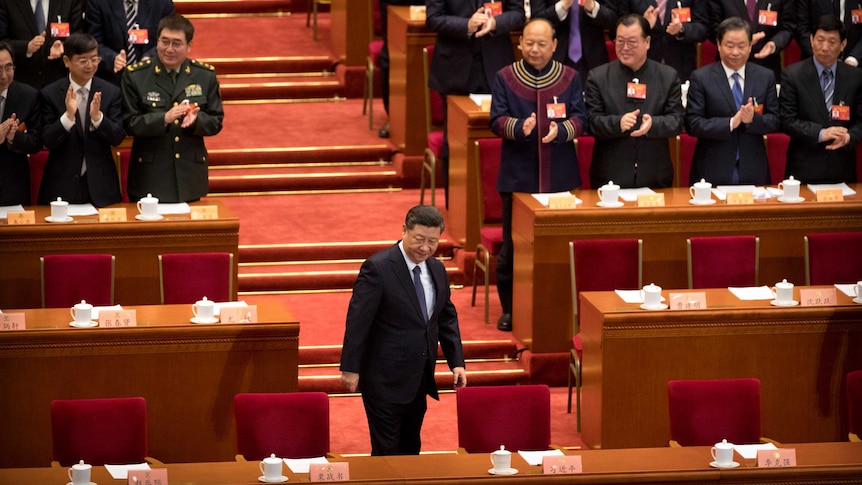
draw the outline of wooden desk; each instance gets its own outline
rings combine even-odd
[[[388,8],[388,33],[390,60],[390,104],[389,108],[390,140],[394,146],[408,156],[421,156],[427,144],[425,93],[426,85],[424,73],[423,48],[436,43],[436,33],[426,30],[424,18],[414,20],[410,19],[410,6],[390,6]]]
[[[707,309],[695,311],[644,311],[636,304],[626,304],[615,292],[585,292],[580,294],[580,319],[583,344],[582,437],[589,447],[619,448],[667,445],[670,436],[667,397],[667,381],[679,379],[719,379],[753,377],[761,380],[762,435],[784,443],[846,440],[848,430],[845,381],[846,373],[862,368],[862,308],[839,290],[837,306],[775,308],[767,301],[741,301],[726,289],[663,291],[666,300],[671,292],[706,291]],[[799,301],[799,287],[793,296]]]
[[[468,251],[474,251],[480,241],[479,236],[480,224],[477,165],[475,143],[478,139],[496,137],[489,129],[489,112],[485,111],[467,96],[448,96],[447,100],[448,104],[448,133],[450,148],[449,187],[449,219],[447,227],[452,236]]]
[[[299,324],[281,302],[265,302],[258,305],[259,324],[194,325],[188,321],[192,316],[190,305],[123,307],[137,309],[138,327],[81,329],[69,327],[70,316],[67,308],[26,310],[27,330],[0,332],[0,387],[4,397],[0,401],[0,467],[48,465],[51,459],[50,401],[60,399],[141,396],[147,400],[150,456],[170,462],[227,460],[235,457],[236,447],[232,401],[235,394],[243,392],[291,392],[297,390]]]
[[[859,231],[862,227],[862,196],[856,195],[838,203],[819,203],[811,201],[813,194],[803,187],[802,194],[808,201],[797,204],[784,204],[772,199],[745,206],[729,206],[721,202],[708,206],[690,206],[688,187],[657,190],[665,195],[666,207],[638,208],[635,203],[627,202],[623,208],[606,209],[595,206],[598,199],[595,191],[573,191],[584,203],[575,210],[548,210],[528,194],[515,194],[513,204],[514,276],[514,335],[536,353],[567,353],[571,347],[572,321],[568,244],[572,239],[643,238],[643,284],[655,283],[665,288],[687,288],[686,237],[750,234],[760,237],[760,284],[772,284],[785,278],[799,285],[804,284],[804,235],[813,232]]]
[[[368,53],[368,45],[372,38],[372,1],[378,0],[332,0],[330,11],[330,44],[333,55],[345,66],[365,66]]]
[[[219,219],[191,221],[189,214],[168,215],[160,221],[139,221],[133,218],[138,212],[134,204],[118,204],[111,207],[126,207],[129,221],[117,223],[100,223],[97,216],[76,216],[73,223],[61,224],[43,222],[50,213],[50,206],[37,206],[28,208],[36,211],[36,225],[10,226],[3,219],[0,229],[0,308],[38,308],[42,306],[41,293],[40,257],[49,254],[76,253],[109,253],[115,255],[115,302],[126,305],[160,304],[158,255],[164,253],[201,252],[233,252],[235,265],[238,260],[238,242],[239,220],[220,200],[205,200],[190,205],[218,205]],[[234,268],[233,298],[236,298],[237,280]]]
[[[450,485],[475,483],[479,480],[486,480],[490,483],[537,484],[605,483],[624,484],[654,484],[683,483],[687,484],[762,483],[789,484],[804,481],[809,483],[842,485],[861,482],[862,470],[862,444],[845,442],[787,445],[797,449],[798,467],[781,469],[756,469],[753,460],[736,459],[743,466],[728,470],[713,469],[707,465],[711,459],[708,447],[570,451],[566,453],[582,455],[584,474],[542,476],[540,467],[529,466],[517,455],[513,456],[513,466],[520,471],[516,476],[500,477],[488,474],[489,460],[486,454],[467,455],[439,454],[414,456],[354,457],[329,461],[345,461],[349,463],[351,481],[367,484],[430,483]],[[256,484],[260,473],[257,462],[218,462],[166,464],[170,483],[194,483],[199,485]],[[0,482],[21,485],[39,485],[67,482],[66,468],[46,468],[0,468]],[[112,479],[103,466],[93,468],[92,480],[98,484],[111,483]],[[285,465],[283,469],[289,483],[308,482],[308,474],[293,474]]]

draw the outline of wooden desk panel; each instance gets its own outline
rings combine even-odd
[[[159,460],[176,462],[229,460],[236,455],[236,443],[232,405],[233,395],[242,392],[291,392],[297,390],[299,324],[281,302],[263,302],[258,306],[259,324],[221,325],[195,325],[188,322],[192,315],[190,305],[125,307],[137,309],[138,327],[81,329],[69,327],[69,309],[25,310],[28,330],[0,332],[0,384],[4,397],[0,402],[0,467],[47,465],[51,459],[50,402],[55,399],[143,396],[147,401],[149,428],[149,454]]]
[[[38,308],[42,305],[41,290],[40,257],[49,254],[78,253],[109,253],[115,255],[115,302],[123,305],[160,304],[158,255],[164,253],[203,252],[228,252],[233,254],[235,266],[238,260],[238,241],[239,219],[217,199],[191,203],[191,205],[218,205],[219,219],[191,221],[189,214],[168,215],[160,221],[139,221],[133,218],[138,212],[134,204],[118,204],[111,207],[126,207],[129,221],[117,223],[100,223],[97,216],[76,216],[73,223],[55,224],[44,222],[44,218],[50,215],[50,206],[29,207],[35,211],[38,224],[26,226],[9,226],[4,220],[0,228],[0,308]],[[232,299],[237,297],[237,271],[235,267]]]
[[[372,1],[378,0],[332,0],[330,11],[330,47],[334,56],[345,66],[365,66],[368,53],[368,45],[372,38],[373,30],[372,21]]]
[[[596,206],[596,191],[573,191],[584,202],[580,208],[572,210],[552,210],[545,208],[528,194],[515,194],[513,205],[514,275],[514,335],[535,353],[568,352],[571,347],[572,313],[569,268],[568,244],[572,239],[643,238],[643,284],[653,282],[665,288],[687,288],[686,237],[752,234],[760,237],[760,284],[772,284],[784,278],[797,284],[804,284],[804,235],[813,232],[862,231],[862,195],[851,196],[839,203],[812,203],[813,194],[804,188],[801,194],[809,200],[799,204],[784,204],[772,199],[745,206],[729,206],[721,202],[708,206],[690,206],[688,187],[657,190],[665,195],[667,207],[641,208],[628,201],[622,209],[604,209]]]
[[[700,311],[643,311],[635,304],[626,304],[613,292],[581,292],[581,335],[584,344],[582,402],[583,440],[591,447],[622,448],[666,445],[670,437],[667,398],[667,381],[678,379],[719,379],[753,377],[761,380],[762,434],[783,443],[845,440],[848,428],[846,413],[844,379],[848,372],[862,368],[862,354],[854,349],[862,348],[862,306],[853,304],[850,298],[838,292],[838,306],[780,308],[771,306],[768,301],[740,301],[726,289],[711,289],[706,291],[708,308]],[[670,291],[663,291],[664,298],[668,298]]]

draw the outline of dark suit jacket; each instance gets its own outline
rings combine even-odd
[[[435,286],[436,294],[435,304],[430,321],[426,324],[404,256],[397,244],[372,256],[364,262],[353,288],[353,294],[349,305],[340,367],[342,371],[360,373],[359,388],[366,397],[396,404],[407,404],[421,394],[427,394],[437,399],[437,391],[433,374],[439,341],[450,368],[465,366],[455,308],[450,299],[449,283],[443,264],[432,257],[427,260],[427,265]],[[426,388],[419,388],[423,382]]]
[[[561,21],[555,9],[556,0],[536,0],[531,3],[531,18],[546,18],[554,25],[558,43],[552,59],[577,68],[582,80],[585,80],[590,69],[609,62],[606,46],[604,30],[612,29],[618,17],[615,5],[609,1],[598,1],[600,7],[595,18],[589,17],[581,6],[578,21],[581,35],[582,53],[581,61],[576,65],[568,58],[568,53],[571,31],[571,23],[568,16]]]
[[[718,61],[693,72],[688,93],[685,119],[687,133],[698,138],[693,160],[690,182],[698,181],[702,178],[716,185],[731,183],[731,178],[738,153],[739,159],[739,183],[761,185],[771,183],[763,135],[777,131],[780,125],[778,100],[775,87],[775,78],[770,70],[752,63],[746,64],[744,75],[743,103],[752,98],[763,107],[763,115],[755,113],[753,121],[749,125],[742,124],[731,133],[730,128],[730,118],[738,112],[724,69]]]
[[[34,14],[29,0],[2,0],[0,4],[0,41],[8,41],[13,49],[16,67],[15,79],[38,89],[66,75],[67,71],[61,58],[48,60],[51,45],[58,39],[51,36],[50,28],[46,28],[46,40],[42,48],[29,58],[26,57],[27,44],[38,34]],[[59,15],[63,22],[69,22],[71,33],[84,31],[83,16],[83,0],[50,0],[48,12],[48,22],[56,22]]]
[[[816,67],[810,58],[787,67],[783,72],[780,99],[781,129],[791,137],[787,155],[786,176],[792,175],[804,183],[856,182],[855,145],[862,137],[862,70],[847,65],[839,61],[837,65],[833,103],[850,106],[850,121],[833,121],[826,107]],[[830,126],[846,126],[851,136],[851,143],[837,150],[826,150],[827,143],[817,143],[820,130]]]
[[[672,9],[677,7],[677,1],[668,0],[664,18],[661,23],[657,21],[650,33],[651,42],[648,54],[649,58],[668,65],[676,69],[681,79],[688,79],[691,73],[696,67],[697,59],[696,44],[706,39],[708,35],[709,15],[709,7],[708,0],[679,0],[679,4],[684,8],[690,8],[692,20],[684,25],[682,34],[678,36],[672,36],[666,32],[666,27],[672,20]],[[620,0],[617,9],[620,15],[631,13],[643,14],[649,6],[657,6],[656,0]]]
[[[645,186],[653,188],[670,187],[673,182],[673,168],[670,158],[668,138],[674,137],[682,131],[684,119],[679,77],[673,68],[648,59],[638,72],[633,72],[616,60],[592,70],[587,81],[585,96],[589,117],[589,130],[596,139],[590,168],[591,186],[598,187],[611,180],[623,187]],[[621,132],[620,121],[621,115],[639,108],[641,115],[649,113],[652,118],[652,127],[646,135],[639,137],[630,137],[631,131]],[[643,100],[626,97],[626,84],[635,77],[647,85],[647,98]],[[640,127],[640,121],[634,127]]]
[[[745,0],[709,0],[710,12],[710,39],[715,42],[716,29],[723,20],[730,17],[739,17],[749,22],[752,28],[752,33],[763,32],[766,36],[758,42],[752,45],[750,61],[763,66],[772,70],[776,79],[780,79],[781,71],[781,60],[780,53],[788,44],[792,38],[796,28],[795,6],[793,0],[758,0],[755,15],[761,10],[769,9],[778,13],[778,26],[764,25],[758,24],[758,18],[750,19]],[[758,53],[769,40],[776,44],[776,52],[763,59],[754,59],[754,54]],[[707,62],[711,60],[703,60]]]
[[[0,140],[0,206],[21,204],[22,205],[31,205],[30,184],[30,173],[27,155],[39,151],[42,147],[41,139],[39,135],[41,126],[38,99],[38,91],[27,85],[14,81],[10,85],[3,113],[0,113],[0,121],[6,121],[14,112],[18,120],[25,122],[26,131],[18,131],[15,135],[11,148],[4,139]]]
[[[832,0],[797,0],[795,5],[797,26],[796,33],[796,40],[800,47],[803,58],[812,57],[812,47],[810,42],[811,28],[821,15],[834,14]],[[851,10],[860,8],[858,1],[848,0],[845,3],[845,18],[844,22],[847,35],[847,44],[842,57],[854,56],[862,64],[862,23],[852,24]]]
[[[468,20],[479,7],[484,4],[484,0],[428,0],[426,4],[426,26],[432,31],[438,33],[433,57],[431,63],[429,86],[444,95],[455,94],[469,94],[469,86],[474,50],[481,52],[485,78],[489,92],[495,75],[498,70],[514,62],[514,56],[510,34],[514,30],[521,29],[525,20],[523,2],[518,0],[503,0],[503,13],[496,17],[496,31],[479,38],[468,34]]]
[[[98,75],[117,85],[120,83],[122,72],[114,73],[113,67],[116,56],[121,49],[127,49],[128,34],[125,16],[124,0],[87,0],[86,22],[88,31],[99,41],[99,53],[102,59],[99,68]],[[139,0],[137,16],[137,22],[140,28],[148,30],[149,44],[137,46],[139,62],[144,56],[151,57],[156,57],[157,33],[158,22],[164,17],[176,13],[172,0]]]
[[[115,163],[110,148],[120,144],[125,135],[122,125],[122,102],[119,89],[106,81],[96,78],[92,80],[91,89],[87,101],[86,130],[82,129],[77,113],[75,126],[68,132],[62,125],[59,118],[65,113],[65,96],[71,80],[67,77],[44,87],[41,92],[42,117],[44,129],[43,139],[50,152],[39,192],[38,203],[46,205],[59,196],[72,203],[81,202],[75,200],[79,185],[82,162],[86,156],[89,192],[93,205],[101,207],[121,202],[121,192]],[[90,119],[89,104],[95,92],[102,92],[101,109],[103,116],[99,128],[94,128]]]

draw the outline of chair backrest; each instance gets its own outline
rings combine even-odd
[[[801,50],[799,46],[793,38],[781,53],[782,61],[782,67],[786,67],[791,65],[801,60]]]
[[[754,444],[759,443],[761,436],[760,380],[753,378],[710,380],[676,380],[668,382],[668,399],[671,439],[683,446],[708,446],[725,439],[734,444]]]
[[[705,40],[699,44],[699,50],[697,55],[698,61],[698,68],[705,66],[712,63],[718,59],[717,54],[717,46],[709,40]]]
[[[159,255],[160,292],[162,304],[194,303],[205,296],[211,301],[230,301],[233,297],[234,262],[232,253],[176,253]]]
[[[613,40],[606,40],[605,45],[606,51],[610,62],[611,62],[617,59],[615,44]],[[585,85],[587,79],[581,79],[582,85]]]
[[[862,248],[862,232],[846,232],[842,233],[812,233],[804,237],[805,245],[806,285],[832,285],[836,283],[854,283],[862,279],[862,252],[858,249]]]
[[[757,286],[759,267],[759,238],[755,236],[721,236],[717,237],[694,237],[687,239],[688,283],[689,288],[721,288],[735,286],[740,287]]]
[[[579,293],[583,291],[611,291],[617,289],[638,289],[642,287],[642,239],[598,239],[596,240],[574,240],[569,243],[569,251],[571,292],[574,321],[574,335],[578,334]]]
[[[693,161],[693,157],[697,141],[696,137],[683,133],[677,136],[678,166],[676,172],[678,177],[676,187],[686,187],[690,186],[690,179],[691,169]]]
[[[443,120],[443,98],[439,92],[429,87],[428,84],[430,77],[431,60],[433,59],[435,45],[431,44],[423,48],[423,60],[425,91],[426,115],[426,133],[431,133],[433,126],[442,126]]]
[[[51,402],[51,411],[53,459],[63,466],[69,466],[82,460],[91,465],[143,463],[148,453],[147,411],[145,399],[140,397],[66,400],[56,400]]]
[[[30,205],[37,205],[37,200],[40,187],[49,154],[49,150],[41,150],[41,151],[28,155],[30,171]]]
[[[576,147],[576,151],[578,159],[580,176],[582,183],[580,188],[583,190],[587,190],[591,189],[590,182],[590,166],[592,161],[594,142],[595,141],[594,137],[587,135],[581,135],[574,140]]]
[[[130,162],[130,149],[116,150],[114,156],[121,189],[122,201],[127,203],[130,202],[127,190],[128,175]]]
[[[283,458],[306,458],[323,456],[330,452],[329,397],[325,392],[295,392],[293,393],[251,393],[237,394],[234,398],[234,405],[238,452],[248,460],[260,460],[273,454]]]
[[[41,256],[42,308],[63,307],[69,307],[83,300],[94,305],[105,306],[114,304],[114,289],[115,257],[110,254],[58,254]]]
[[[550,391],[546,385],[515,385],[513,386],[482,386],[459,388],[456,393],[459,447],[470,453],[488,453],[498,449],[502,445],[513,452],[521,450],[547,450],[550,444]]]
[[[477,170],[477,179],[479,198],[479,213],[481,225],[492,223],[500,223],[502,219],[502,201],[496,186],[501,160],[501,150],[502,140],[498,138],[483,138],[475,142]]]
[[[768,166],[772,184],[776,185],[784,180],[785,174],[787,152],[790,140],[789,135],[782,133],[770,133],[764,136],[766,145]]]
[[[857,370],[847,374],[846,378],[848,418],[849,424],[849,432],[858,437],[862,436],[862,370]]]

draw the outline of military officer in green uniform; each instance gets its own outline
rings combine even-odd
[[[208,159],[203,137],[215,135],[221,130],[224,115],[219,87],[213,66],[187,58],[195,29],[185,17],[176,14],[163,18],[159,23],[157,35],[157,59],[150,59],[128,66],[122,80],[122,92],[124,104],[124,126],[128,134],[134,136],[128,178],[129,199],[135,202],[150,193],[162,202],[185,202],[197,200],[208,193]]]

